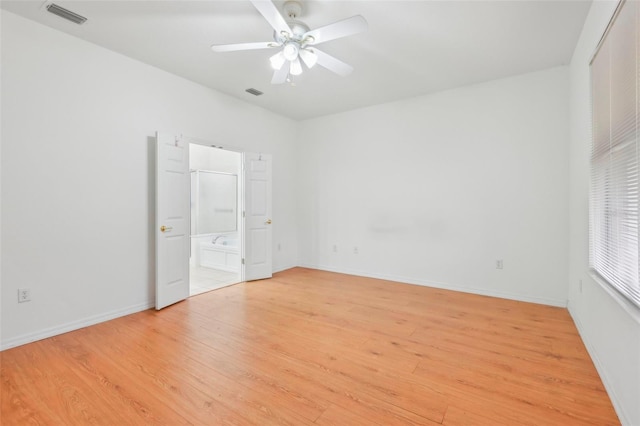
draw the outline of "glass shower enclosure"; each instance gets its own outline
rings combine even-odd
[[[238,224],[237,205],[237,198],[238,178],[236,174],[205,170],[191,170],[191,235],[196,236],[237,231]]]

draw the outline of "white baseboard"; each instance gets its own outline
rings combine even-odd
[[[541,298],[493,291],[420,279],[395,275],[373,273],[347,268],[336,268],[324,265],[306,264],[292,265],[275,268],[273,272],[276,273],[299,266],[314,269],[393,281],[410,284],[419,285],[482,295],[562,307],[567,307],[567,301]],[[134,313],[149,309],[155,306],[153,302],[147,302],[111,311],[35,332],[0,341],[0,351],[50,337]]]
[[[431,281],[418,278],[387,274],[374,273],[346,268],[337,268],[324,265],[306,264],[302,264],[299,266],[308,268],[346,274],[393,281],[404,283],[424,286],[475,294],[513,300],[566,308],[567,304],[567,299],[552,299],[490,290],[454,284]]]
[[[0,344],[0,351],[29,343],[89,326],[127,315],[149,309],[155,306],[155,302],[147,302],[120,309],[118,309],[56,326],[4,340]]]
[[[274,274],[280,272],[297,267],[299,265],[288,265],[290,266],[278,267],[272,270]]]
[[[632,425],[628,415],[626,413],[622,404],[620,404],[611,380],[606,373],[607,370],[604,367],[604,363],[601,361],[595,348],[591,343],[577,315],[574,314],[571,304],[569,304],[568,309],[569,313],[573,320],[577,328],[581,338],[590,356],[593,361],[597,371],[612,402],[612,403],[622,425]]]
[[[0,341],[0,351],[8,349],[50,337],[89,326],[127,315],[155,307],[155,303],[152,301],[135,305],[125,308],[115,310],[92,316],[60,325],[52,327]],[[296,265],[275,268],[273,273],[280,272],[298,266]]]

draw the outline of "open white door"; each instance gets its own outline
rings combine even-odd
[[[244,251],[245,267],[245,282],[272,277],[272,222],[271,218],[272,212],[272,175],[271,155],[244,153],[245,215]]]
[[[156,138],[156,251],[156,301],[155,306],[158,310],[172,304],[185,299],[189,296],[189,260],[190,238],[190,185],[188,144],[178,137],[157,133]]]

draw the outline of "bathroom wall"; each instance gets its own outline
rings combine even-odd
[[[237,152],[221,149],[215,149],[203,144],[190,143],[190,169],[213,170],[228,173],[240,174],[241,166],[241,155]]]

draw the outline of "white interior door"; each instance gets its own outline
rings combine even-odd
[[[272,277],[272,209],[272,164],[270,155],[261,154],[245,153],[244,158],[245,211],[244,255],[245,263],[245,282]]]
[[[156,140],[156,238],[156,310],[185,299],[189,296],[189,259],[190,237],[190,184],[188,143],[175,136],[157,133]]]

